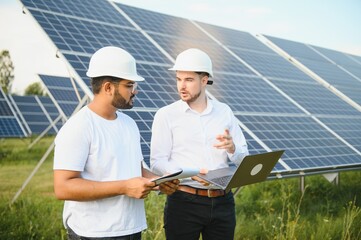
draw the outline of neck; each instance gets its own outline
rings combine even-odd
[[[112,120],[116,119],[116,111],[117,109],[108,103],[106,103],[94,96],[94,98],[92,102],[88,104],[89,109],[90,109],[95,113],[101,117],[108,120]]]
[[[191,102],[188,103],[189,107],[193,110],[199,113],[203,112],[207,107],[207,98],[204,92],[202,92],[202,93],[195,101]]]

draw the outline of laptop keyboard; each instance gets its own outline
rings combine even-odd
[[[217,178],[213,178],[212,181],[222,186],[226,186],[232,177],[234,175],[228,175],[226,176],[219,177]]]

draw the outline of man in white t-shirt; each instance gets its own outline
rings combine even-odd
[[[135,59],[123,49],[115,47],[105,47],[100,49],[91,57],[87,74],[91,79],[91,84],[94,97],[91,103],[84,107],[67,121],[61,129],[55,139],[54,167],[54,188],[57,199],[65,200],[63,215],[63,221],[68,233],[68,239],[141,239],[141,233],[147,226],[143,199],[155,188],[155,184],[149,179],[157,177],[142,166],[143,155],[141,151],[139,130],[134,120],[117,109],[130,109],[133,105],[133,98],[136,94],[137,82],[145,79],[137,74]],[[159,185],[159,190],[167,194],[171,194],[177,189],[179,181],[176,180]]]

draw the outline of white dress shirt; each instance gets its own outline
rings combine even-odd
[[[247,144],[243,134],[231,109],[225,104],[215,100],[207,99],[207,107],[201,114],[191,109],[187,103],[181,100],[162,108],[158,110],[154,118],[152,129],[151,150],[151,159],[150,157],[151,170],[160,175],[167,173],[171,173],[177,170],[185,168],[195,168],[199,169],[204,168],[210,170],[226,167],[228,166],[228,159],[237,164],[239,164],[248,153]],[[220,134],[224,134],[225,129],[228,129],[235,145],[235,152],[231,154],[222,149],[217,149],[213,145],[219,142],[215,137]],[[188,185],[199,188],[207,188],[197,182],[190,179],[182,180],[181,185]]]

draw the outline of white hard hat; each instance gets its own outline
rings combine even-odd
[[[198,49],[194,48],[190,48],[180,53],[177,57],[174,66],[168,70],[190,71],[197,72],[207,72],[212,78],[213,74],[212,67],[212,63],[210,57],[204,52]]]
[[[136,69],[136,63],[134,57],[126,51],[118,47],[108,46],[100,49],[95,52],[92,56],[89,63],[89,68],[86,75],[91,78],[103,76],[108,76],[120,78],[133,81],[142,81],[145,79],[138,75]]]

